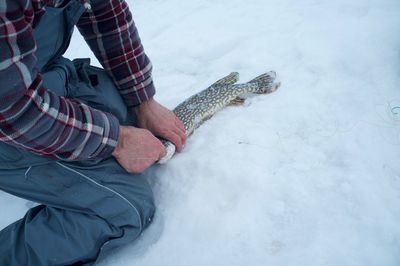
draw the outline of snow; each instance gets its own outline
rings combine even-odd
[[[170,108],[232,71],[239,71],[242,81],[246,81],[266,71],[276,70],[283,86],[273,94],[249,98],[243,106],[226,108],[204,124],[189,138],[184,151],[163,166],[157,165],[147,171],[156,198],[157,212],[153,223],[138,241],[116,252],[100,265],[224,266],[245,265],[400,265],[400,134],[400,65],[400,2],[396,0],[319,0],[247,0],[195,0],[189,1],[165,0],[129,1],[144,45],[154,65],[154,77],[157,88],[157,100]],[[0,228],[22,216],[30,204],[25,201],[0,192],[1,209]],[[69,57],[93,57],[81,38],[75,34],[68,53]]]

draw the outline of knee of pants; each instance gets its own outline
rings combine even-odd
[[[142,226],[142,230],[146,228],[151,222],[154,216],[156,208],[154,202],[154,198],[152,192],[150,192],[143,196],[139,197],[139,199],[132,202],[132,206],[133,204],[139,212],[139,217],[141,221]]]
[[[80,211],[95,215],[107,221],[108,224],[118,228],[133,228],[137,232],[141,232],[151,221],[155,212],[155,208],[152,190],[146,179],[129,175],[128,176],[114,160],[110,159],[105,161],[91,165],[75,162],[70,164],[58,162],[35,166],[30,167],[25,173],[24,183],[28,182],[34,188],[41,188],[35,196],[35,200],[45,204],[49,203],[60,208]]]
[[[111,216],[111,223],[118,227],[123,228],[135,228],[135,230],[139,230],[140,232],[147,228],[152,221],[155,213],[156,208],[154,203],[154,199],[153,195],[151,191],[137,191],[133,192],[129,191],[128,192],[124,191],[124,193],[119,193],[119,199],[117,204],[113,204],[113,209],[119,209],[117,216]]]
[[[154,198],[152,193],[149,193],[145,195],[140,195],[139,197],[135,197],[136,199],[130,202],[136,209],[138,214],[138,218],[140,219],[142,227],[142,230],[146,228],[151,222],[154,216],[156,208],[154,202]]]

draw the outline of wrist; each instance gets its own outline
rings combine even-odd
[[[155,101],[153,97],[152,97],[131,109],[133,109],[133,110],[136,114],[137,115],[142,111],[144,110],[154,103]]]
[[[104,132],[105,133],[104,137],[108,139],[106,144],[104,146],[104,144],[99,147],[102,150],[97,150],[94,155],[91,156],[87,159],[103,159],[108,158],[113,155],[113,153],[117,145],[120,133],[120,123],[118,119],[113,115],[109,113],[105,112],[104,112],[109,122],[109,130]]]
[[[112,156],[117,157],[120,153],[124,146],[125,138],[126,134],[126,130],[127,130],[125,126],[120,126],[119,129],[119,134],[117,142],[117,146],[115,148],[112,153]]]

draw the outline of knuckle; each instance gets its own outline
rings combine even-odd
[[[170,135],[170,130],[168,128],[164,127],[160,129],[160,134],[164,136],[166,136]]]
[[[145,129],[144,128],[143,132],[145,136],[152,136],[152,134],[149,130]]]

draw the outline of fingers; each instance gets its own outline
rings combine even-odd
[[[159,143],[159,153],[156,161],[163,157],[167,154],[166,148],[162,142],[157,138],[157,139]]]
[[[175,126],[177,127],[173,130],[183,139],[181,140],[185,140],[186,138],[186,133],[185,129],[179,128],[181,127]]]
[[[183,145],[185,144],[186,140],[186,131],[182,122],[177,118],[176,117],[176,121],[175,123],[176,127],[176,131],[175,132],[181,139]]]
[[[155,137],[151,134],[149,137],[148,142],[149,143],[141,152],[139,151],[140,155],[135,153],[136,158],[134,158],[131,155],[129,159],[130,159],[128,167],[128,172],[136,174],[144,172],[148,168],[161,158],[165,156],[166,152],[165,148],[161,141]]]
[[[181,120],[178,120],[180,119],[176,117],[175,122],[175,126],[181,131],[185,134],[186,132],[185,128]]]
[[[169,132],[164,135],[166,136],[162,136],[174,144],[178,152],[180,152],[181,151],[183,147],[183,143],[182,138],[178,135],[180,134],[173,132],[175,131],[169,131]]]
[[[141,129],[132,127],[125,127],[121,126],[118,146],[113,153],[113,155],[121,166],[130,173],[141,173],[157,161],[162,156],[166,153],[165,148],[161,141],[154,136],[151,132],[145,129]]]

